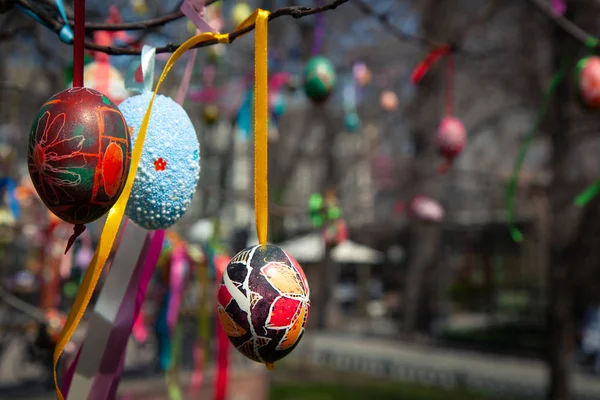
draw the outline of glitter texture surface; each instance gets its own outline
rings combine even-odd
[[[165,229],[176,223],[186,211],[194,195],[199,177],[199,144],[194,127],[185,110],[169,97],[156,95],[140,163],[125,214],[134,222],[144,228],[151,230]],[[133,130],[131,138],[133,147],[140,126],[151,97],[152,93],[146,93],[126,99],[119,107],[127,123]]]

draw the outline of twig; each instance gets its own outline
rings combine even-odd
[[[109,31],[123,31],[142,30],[164,26],[169,23],[184,17],[184,15],[180,10],[180,5],[175,10],[166,15],[146,20],[134,22],[129,22],[117,24],[112,24],[89,22],[85,24],[86,31],[94,31],[98,30]],[[68,8],[66,12],[68,20],[68,24],[72,27],[74,27],[73,14]],[[50,0],[37,0],[51,7],[55,7],[54,1]],[[209,6],[219,0],[206,0],[205,6]],[[62,21],[62,17],[59,21],[60,16],[57,17],[58,22]]]
[[[459,53],[471,56],[479,56],[482,54],[467,52],[461,48],[461,44],[469,31],[473,28],[485,22],[492,14],[499,0],[491,0],[477,12],[472,22],[466,25],[464,29],[457,34],[455,39],[446,43],[435,41],[422,35],[412,34],[405,32],[393,24],[390,20],[388,14],[379,13],[365,0],[353,0],[353,4],[364,13],[375,17],[387,31],[402,41],[413,41],[420,42],[427,45],[432,48],[439,47],[445,44],[451,44],[454,54]],[[489,54],[486,50],[485,55]]]
[[[558,26],[568,34],[586,46],[597,48],[599,47],[598,39],[594,36],[589,34],[579,27],[571,22],[566,18],[560,15],[555,14],[552,9],[549,2],[544,2],[544,0],[526,0],[547,18]]]
[[[383,13],[378,13],[367,1],[361,0],[353,0],[352,3],[365,14],[375,17],[388,31],[399,39],[405,41],[409,40],[422,42],[432,47],[438,47],[442,44],[420,35],[410,34],[402,30],[393,24],[389,19],[388,15]]]
[[[321,7],[292,6],[279,9],[273,12],[269,16],[269,21],[286,15],[291,16],[295,19],[335,9],[349,0],[331,0]],[[101,46],[89,41],[85,41],[85,48],[96,51],[112,55],[137,55],[141,54],[141,49],[136,49],[128,47]],[[37,14],[39,18],[58,34],[62,28],[62,23],[55,19],[40,11],[38,7],[30,3],[29,0],[17,0],[18,4],[28,9]],[[230,43],[242,35],[254,30],[255,25],[253,24],[246,28],[229,34]],[[156,48],[156,53],[173,53],[181,44],[169,44],[165,46]],[[211,46],[217,44],[218,40],[208,40],[193,47],[195,48]]]

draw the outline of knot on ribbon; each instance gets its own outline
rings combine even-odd
[[[222,43],[229,44],[230,42],[229,34],[227,33],[223,34],[219,33],[217,34],[215,34],[215,38],[217,39],[219,43]]]
[[[62,42],[66,44],[72,44],[74,40],[74,35],[72,31],[68,25],[64,25],[61,29],[59,33],[59,37]]]

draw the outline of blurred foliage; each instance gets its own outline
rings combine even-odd
[[[544,349],[546,333],[541,327],[514,323],[492,326],[481,328],[447,330],[442,335],[442,339],[456,343],[462,343],[472,345],[480,345],[492,350],[507,352],[523,352],[541,354]]]

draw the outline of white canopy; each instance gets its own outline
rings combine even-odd
[[[319,233],[312,233],[307,235],[285,241],[277,245],[294,257],[299,263],[316,263],[322,261],[325,254],[325,243],[322,237]],[[378,251],[357,243],[350,240],[346,240],[333,248],[331,255],[334,262],[341,263],[366,264],[374,264],[384,261],[384,254]],[[248,246],[255,244],[257,240],[255,237],[248,239]]]
[[[209,219],[201,219],[194,223],[188,231],[188,235],[189,239],[193,242],[200,243],[206,243],[212,238],[214,230],[214,222]]]

